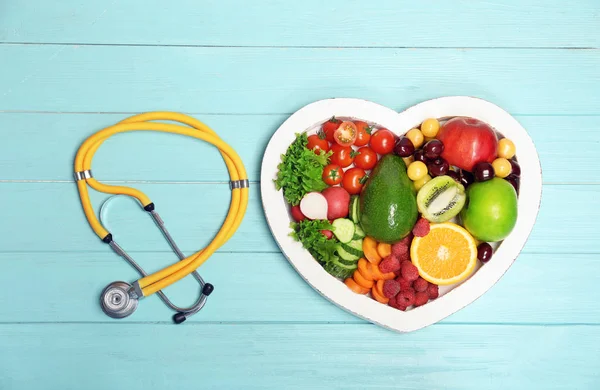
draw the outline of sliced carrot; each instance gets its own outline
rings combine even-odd
[[[378,243],[377,247],[377,251],[379,255],[382,259],[390,255],[391,255],[391,245],[386,243]]]
[[[362,287],[355,282],[352,278],[347,278],[344,283],[353,291],[356,293],[361,294],[367,294],[369,291],[369,289]]]
[[[369,268],[370,263],[369,263],[363,258],[361,258],[358,262],[358,270],[363,278],[368,281],[372,281],[374,280],[371,272]]]
[[[382,260],[381,256],[377,253],[377,241],[368,236],[363,239],[363,243],[362,248],[364,253],[367,260],[372,263],[377,264]]]
[[[382,274],[383,276],[382,280],[387,280],[394,279],[396,276],[394,272],[390,272]]]
[[[354,281],[360,286],[365,288],[370,289],[373,287],[374,282],[371,280],[370,281],[365,279],[358,270],[355,270],[353,276]]]
[[[379,280],[383,279],[384,276],[379,269],[378,265],[374,264],[370,263],[372,264],[369,264],[369,268],[371,272],[371,274],[374,280]]]
[[[381,295],[377,290],[377,287],[373,287],[371,291],[371,295],[372,295],[374,299],[383,304],[388,304],[389,300],[389,298],[384,297],[382,293]]]
[[[378,280],[376,285],[375,287],[378,293],[383,297],[385,297],[383,293],[383,286],[385,281],[383,280]]]

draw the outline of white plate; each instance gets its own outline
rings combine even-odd
[[[426,101],[399,113],[386,107],[365,100],[342,98],[323,100],[307,105],[289,117],[273,135],[265,151],[261,171],[261,190],[264,212],[271,231],[284,255],[304,280],[323,296],[341,308],[363,319],[398,332],[410,332],[437,322],[465,307],[483,294],[496,283],[514,262],[527,240],[536,220],[541,200],[542,184],[541,167],[535,146],[526,131],[511,115],[492,103],[476,98],[461,96],[451,96]],[[398,135],[403,134],[429,117],[441,118],[457,116],[470,116],[484,121],[515,143],[521,171],[521,179],[518,206],[518,217],[516,225],[511,233],[496,250],[490,262],[481,267],[467,280],[453,288],[441,290],[440,297],[420,307],[403,312],[380,303],[367,296],[354,293],[341,281],[328,274],[306,250],[289,236],[291,216],[281,190],[277,191],[273,183],[281,157],[295,138],[296,133],[307,131],[314,134],[326,120],[334,116],[342,118],[351,118],[389,129]]]

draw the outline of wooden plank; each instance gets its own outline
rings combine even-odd
[[[600,357],[600,334],[595,326],[560,326],[550,327],[524,326],[436,326],[413,334],[399,335],[367,325],[225,325],[169,326],[157,324],[105,325],[74,324],[68,325],[33,325],[13,324],[0,326],[0,340],[4,353],[0,355],[0,386],[7,389],[36,388],[42,382],[46,388],[103,390],[108,388],[181,389],[249,389],[344,388],[445,389],[449,390],[490,389],[597,389],[600,385],[597,362]]]
[[[94,132],[116,123],[129,115],[123,114],[75,114],[67,115],[43,113],[0,113],[0,133],[6,135],[0,143],[0,180],[71,180],[74,155],[85,138]],[[210,145],[183,137],[159,133],[145,132],[134,134],[123,134],[108,140],[98,152],[94,160],[94,174],[101,180],[169,181],[200,182],[226,181],[229,175],[216,150]],[[596,124],[597,117],[579,116],[516,116],[529,132],[535,143],[543,166],[544,183],[600,183],[598,177],[589,173],[599,167],[596,152],[600,137]],[[251,180],[259,180],[263,153],[267,143],[280,124],[286,120],[287,115],[204,115],[193,115],[208,124],[237,151],[245,165]],[[578,136],[565,136],[569,132],[575,132]]]
[[[106,247],[92,232],[84,218],[75,185],[70,183],[0,183],[0,202],[3,206],[0,212],[0,247],[4,251],[26,251],[32,248],[41,251],[106,251]],[[585,253],[598,253],[598,247],[595,243],[596,235],[599,230],[600,212],[596,207],[585,207],[596,204],[600,191],[600,185],[546,185],[543,189],[541,210],[532,234],[523,251],[530,253],[566,254]],[[147,193],[156,204],[157,208],[179,245],[188,252],[196,251],[205,246],[221,226],[227,211],[230,198],[228,184],[142,184],[134,183],[135,187]],[[107,226],[127,251],[170,251],[169,247],[149,217],[132,199],[117,199],[110,207],[107,216]],[[249,206],[243,222],[234,237],[221,248],[225,251],[244,252],[279,252],[265,221],[258,190],[255,183],[251,188]],[[98,214],[103,196],[92,191],[92,200]]]
[[[135,281],[138,277],[137,273],[108,249],[103,252],[46,252],[0,253],[0,265],[9,272],[0,273],[0,283],[6,291],[19,291],[0,295],[0,322],[108,322],[113,323],[149,321],[170,323],[173,313],[155,296],[145,298],[132,316],[122,320],[112,320],[101,311],[98,301],[101,290],[109,283],[116,280]],[[598,283],[597,254],[566,256],[546,254],[523,254],[497,284],[471,305],[444,320],[443,323],[552,324],[600,324],[600,306],[594,288]],[[317,293],[298,275],[281,254],[261,253],[217,253],[199,269],[201,275],[216,287],[204,309],[186,322],[221,323],[281,322],[366,323],[360,319],[339,308]],[[177,305],[190,305],[194,300],[199,289],[190,276],[164,290]],[[135,254],[135,259],[149,271],[154,271],[176,260],[171,254],[147,252]],[[574,268],[577,275],[565,271]]]
[[[316,0],[298,2],[261,0],[246,4],[231,0],[218,0],[163,2],[156,0],[114,1],[110,3],[68,0],[55,4],[22,0],[5,3],[0,33],[0,42],[21,42],[42,43],[46,42],[110,44],[264,46],[390,46],[415,47],[424,46],[447,47],[599,47],[600,36],[595,33],[599,9],[597,2],[580,0],[572,2],[568,8],[559,0],[540,0],[489,2],[451,1],[436,0],[424,2],[383,0],[379,2],[331,0],[324,4]],[[132,22],[132,16],[139,22]]]
[[[599,114],[600,100],[600,50],[480,49],[323,49],[95,46],[27,45],[1,45],[0,58],[9,59],[0,77],[0,111],[25,110],[88,112],[132,112],[160,110],[206,113],[289,113],[312,101],[332,97],[355,97],[371,100],[400,110],[429,98],[455,94],[476,96],[492,101],[515,114]]]

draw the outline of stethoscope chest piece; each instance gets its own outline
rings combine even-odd
[[[138,303],[138,299],[130,294],[133,286],[128,283],[120,281],[116,281],[105,287],[101,294],[100,300],[102,309],[104,313],[113,318],[124,318],[132,314],[137,309]]]

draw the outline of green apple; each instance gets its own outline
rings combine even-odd
[[[506,238],[513,229],[516,223],[518,211],[517,200],[517,195],[514,187],[507,181],[497,177],[486,181],[480,182],[476,182],[469,186],[467,190],[467,202],[461,212],[461,217],[464,227],[477,239],[481,241],[492,242],[500,241]]]

